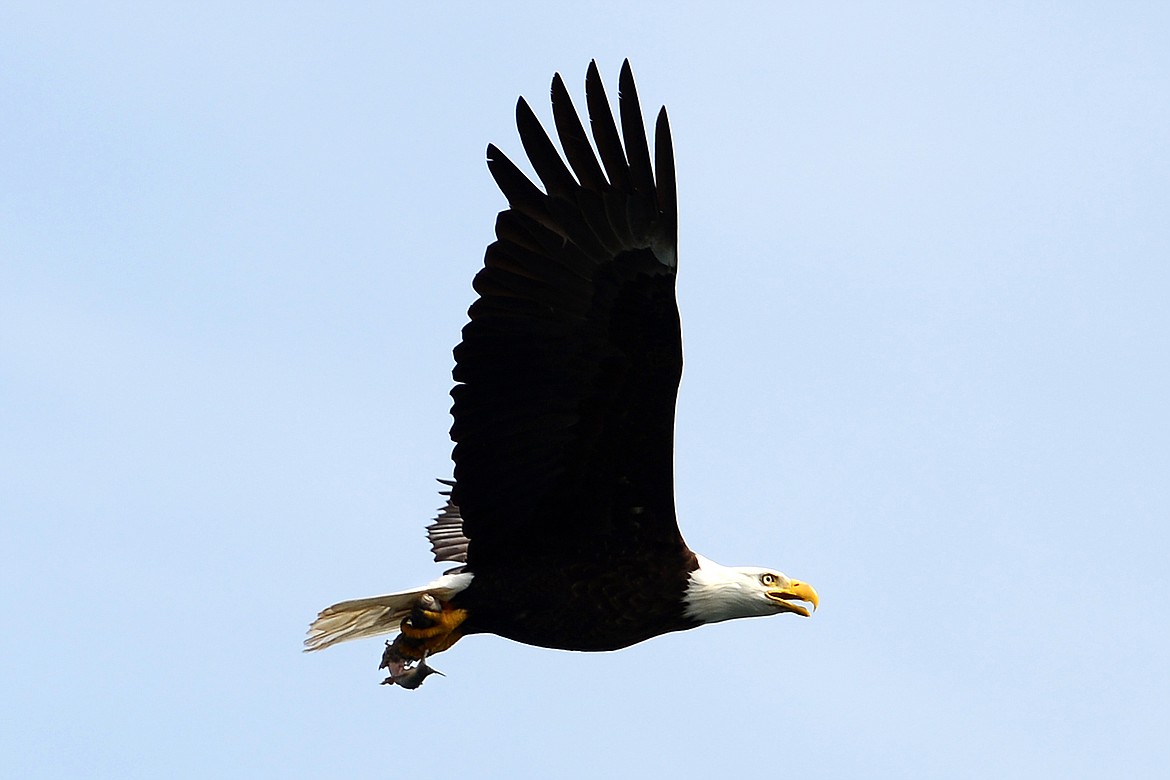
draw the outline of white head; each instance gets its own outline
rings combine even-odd
[[[685,596],[685,615],[701,623],[711,623],[736,618],[770,615],[789,611],[807,617],[811,612],[797,601],[810,603],[814,611],[818,604],[818,596],[811,586],[789,578],[781,572],[757,567],[731,567],[723,566],[698,555],[699,567],[691,572]]]

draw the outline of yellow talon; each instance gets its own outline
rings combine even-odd
[[[422,600],[415,608],[400,624],[401,638],[396,644],[401,654],[410,658],[417,659],[445,650],[454,644],[463,635],[456,630],[467,618],[467,610],[452,608],[449,604],[432,598],[424,607]],[[438,609],[427,609],[432,603]]]

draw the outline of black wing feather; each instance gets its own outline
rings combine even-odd
[[[668,117],[665,107],[662,107],[658,113],[655,131],[655,164],[657,172],[657,194],[660,214],[663,221],[663,227],[669,238],[668,242],[671,247],[675,247],[677,243],[677,189],[674,162],[674,155]]]
[[[659,115],[655,138],[658,178],[656,182],[629,63],[621,71],[619,108],[625,140],[624,148],[594,63],[586,78],[588,112],[601,162],[595,157],[559,75],[551,86],[554,120],[568,166],[524,100],[518,103],[517,122],[523,146],[545,190],[539,189],[494,146],[488,146],[489,168],[510,204],[496,223],[496,238],[473,285],[478,294],[456,353],[453,423],[455,478],[451,500],[461,514],[468,566],[476,573],[552,563],[568,552],[585,561],[689,554],[676,525],[673,498],[673,430],[676,395],[682,365],[681,338],[674,286],[676,225],[674,169],[666,114]]]
[[[593,137],[611,185],[620,192],[628,192],[632,189],[627,162],[615,121],[611,112],[605,90],[595,60],[588,67],[586,82],[586,97]]]
[[[608,190],[608,182],[593,150],[589,143],[586,133],[562,79],[559,73],[554,76],[551,91],[551,99],[555,124],[566,156],[581,184],[583,189],[601,192]]]
[[[577,188],[577,183],[526,101],[522,97],[517,102],[516,121],[524,149],[549,195],[554,198],[567,197]]]
[[[655,193],[655,186],[644,122],[634,83],[629,61],[625,60],[621,69],[619,80],[619,108],[622,124],[622,129],[632,182],[634,190],[641,193]]]

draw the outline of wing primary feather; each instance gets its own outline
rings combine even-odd
[[[587,189],[602,191],[608,189],[608,182],[592,148],[578,114],[562,79],[559,73],[552,78],[551,95],[554,119],[559,139],[571,166],[582,186]]]
[[[577,187],[577,183],[526,100],[521,97],[517,102],[516,113],[516,121],[523,147],[537,174],[550,196],[569,196]]]
[[[644,122],[629,60],[627,58],[622,65],[619,80],[619,108],[626,155],[634,190],[641,193],[654,193],[654,179]]]
[[[613,187],[621,191],[628,191],[630,187],[629,171],[617,128],[596,63],[592,61],[587,71],[586,84],[587,107],[594,140],[606,172]]]
[[[528,207],[543,203],[545,195],[495,144],[489,144],[486,153],[489,170],[511,206],[520,208],[528,214]]]
[[[655,161],[657,196],[659,208],[666,230],[668,241],[673,245],[677,244],[677,191],[672,140],[666,108],[663,106],[659,111],[655,128]]]

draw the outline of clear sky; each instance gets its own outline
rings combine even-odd
[[[770,3],[716,11],[713,4],[465,4],[443,12],[402,4],[62,4],[8,2],[0,13],[0,450],[0,774],[16,778],[299,777],[1160,777],[1170,763],[1170,412],[1170,11],[1165,3]],[[674,131],[681,207],[679,291],[687,358],[679,407],[676,457],[680,522],[691,546],[721,563],[770,565],[816,585],[823,599],[817,616],[733,621],[599,656],[539,650],[491,637],[470,638],[433,661],[446,674],[413,693],[379,686],[377,639],[304,656],[299,645],[315,611],[334,601],[419,585],[437,574],[422,533],[449,467],[449,373],[476,271],[502,201],[483,163],[489,140],[520,159],[512,106],[523,93],[547,122],[549,78],[560,70],[581,104],[585,66],[596,57],[611,94],[628,55],[647,115],[666,103]]]

